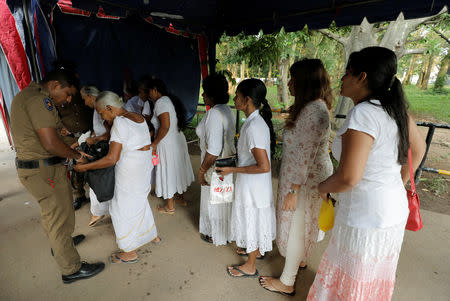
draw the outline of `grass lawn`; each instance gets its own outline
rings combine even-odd
[[[422,119],[439,122],[450,124],[450,88],[447,86],[445,89],[445,93],[433,93],[432,89],[430,88],[424,91],[417,87],[412,85],[404,86],[405,93],[408,101],[410,105],[409,108],[410,112],[414,115],[416,119]]]
[[[409,103],[409,109],[416,119],[420,119],[443,123],[450,123],[450,87],[447,86],[444,93],[434,93],[431,86],[428,90],[424,91],[414,85],[404,86],[405,94]],[[267,88],[267,98],[274,109],[283,107],[278,101],[277,92],[277,86],[272,86]],[[234,104],[233,99],[234,95],[230,95],[229,105],[233,106]],[[199,96],[199,103],[203,103],[203,98]],[[199,107],[199,110],[204,110],[204,107]],[[200,95],[204,91],[200,88]],[[293,97],[290,96],[290,100],[293,101]],[[337,100],[335,104],[337,104]]]

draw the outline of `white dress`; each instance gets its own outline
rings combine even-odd
[[[200,139],[201,159],[202,163],[207,152],[212,155],[220,157],[227,157],[235,154],[236,152],[234,145],[235,123],[235,117],[231,109],[225,104],[217,104],[206,113],[196,129],[196,133]],[[232,203],[218,204],[210,204],[210,186],[201,186],[200,212],[199,225],[199,232],[212,238],[213,243],[217,246],[226,244],[231,240],[229,223],[231,216]]]
[[[258,249],[262,255],[266,252],[272,250],[272,242],[276,236],[276,219],[273,198],[271,172],[259,174],[251,174],[237,173],[235,188],[235,200],[233,203],[231,221],[231,240],[236,241],[237,247],[246,248],[247,254]],[[241,129],[237,147],[238,161],[238,166],[249,166],[257,163],[251,151],[254,148],[265,149],[270,161],[270,132],[268,127],[264,120],[260,115],[258,109],[250,114]]]
[[[97,198],[94,192],[91,188],[89,188],[90,208],[91,212],[93,216],[100,216],[108,214],[109,212],[110,201],[104,202],[98,202]],[[106,129],[104,125],[104,121],[99,113],[94,109],[93,118],[93,130],[96,136],[100,136],[106,133]]]
[[[398,149],[398,127],[395,122],[383,109],[377,99],[357,104],[348,114],[343,126],[337,132],[332,147],[333,156],[339,160],[341,155],[342,147],[341,137],[347,130],[351,129],[368,134],[374,139],[362,178],[352,189],[338,194],[338,203],[337,212],[329,244],[323,256],[313,284],[309,291],[308,300],[390,300],[394,289],[397,264],[400,252],[409,211],[406,193],[400,174],[401,166],[397,161]]]
[[[144,151],[137,150],[151,143],[149,131],[146,122],[138,123],[124,117],[116,117],[111,132],[111,137],[110,142],[116,142],[121,144],[122,148],[119,161],[115,164],[115,187],[114,196],[111,202],[110,213],[116,235],[116,240],[120,249],[126,252],[133,251],[157,237],[157,230],[154,221],[153,215],[147,199],[150,189],[151,172],[153,167],[151,163],[152,150]]]
[[[159,163],[156,167],[155,182],[155,192],[157,196],[165,199],[169,199],[173,197],[175,193],[183,194],[194,180],[194,176],[184,133],[178,130],[178,121],[175,109],[169,97],[163,96],[156,101],[154,109],[154,113],[151,122],[155,128],[156,138],[160,124],[158,117],[165,112],[169,113],[170,119],[170,127],[166,135],[157,146],[157,154],[159,158]]]

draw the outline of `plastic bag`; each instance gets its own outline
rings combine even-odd
[[[210,191],[210,204],[220,204],[233,202],[234,198],[234,191],[233,174],[229,174],[225,176],[220,175],[215,172],[213,172],[211,176]]]

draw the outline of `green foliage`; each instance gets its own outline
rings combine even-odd
[[[424,91],[419,88],[415,86],[410,85],[408,86],[404,86],[405,95],[410,105],[409,107],[409,111],[412,112],[415,117],[421,119],[427,119],[431,118],[444,123],[450,123],[450,110],[446,108],[450,108],[450,97],[449,99],[450,87],[444,87],[444,93],[435,93],[431,90]]]
[[[424,188],[430,191],[436,195],[438,196],[439,195],[447,193],[448,189],[447,179],[445,177],[439,176],[441,177],[435,177],[429,178],[421,177],[421,179],[420,179],[423,184]]]
[[[436,93],[445,93],[444,86],[447,80],[447,76],[445,73],[443,76],[437,77],[435,82],[434,84],[433,91]]]
[[[261,31],[258,36],[251,36],[247,38],[246,43],[244,43],[242,47],[235,52],[236,57],[246,61],[250,67],[261,67],[269,64],[273,64],[277,62],[279,56],[281,51],[277,37],[273,35],[264,35]]]

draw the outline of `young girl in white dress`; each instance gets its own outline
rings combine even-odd
[[[255,265],[258,256],[263,256],[265,252],[272,251],[272,243],[276,235],[276,222],[272,188],[270,156],[275,146],[275,136],[271,120],[272,113],[269,104],[265,98],[267,93],[266,87],[261,80],[252,78],[243,81],[238,85],[234,100],[236,109],[243,111],[247,118],[241,129],[237,147],[238,161],[238,167],[222,167],[216,169],[219,174],[225,175],[233,172],[237,174],[235,186],[235,199],[233,203],[231,221],[231,239],[241,248],[245,248],[249,259],[242,265],[228,266],[227,271],[231,277],[255,277],[259,275]]]
[[[173,96],[169,96],[167,89],[163,81],[159,79],[152,79],[149,85],[150,89],[149,94],[150,99],[155,102],[154,112],[151,121],[155,130],[155,137],[152,144],[153,154],[157,155],[159,159],[159,164],[155,166],[156,170],[155,179],[155,192],[157,197],[162,197],[168,202],[163,206],[158,207],[158,211],[165,214],[174,214],[175,210],[174,205],[174,197],[177,192],[180,196],[178,203],[183,206],[187,206],[186,202],[183,194],[194,180],[194,176],[185,137],[182,131],[186,124],[186,112],[184,107],[180,100]]]

